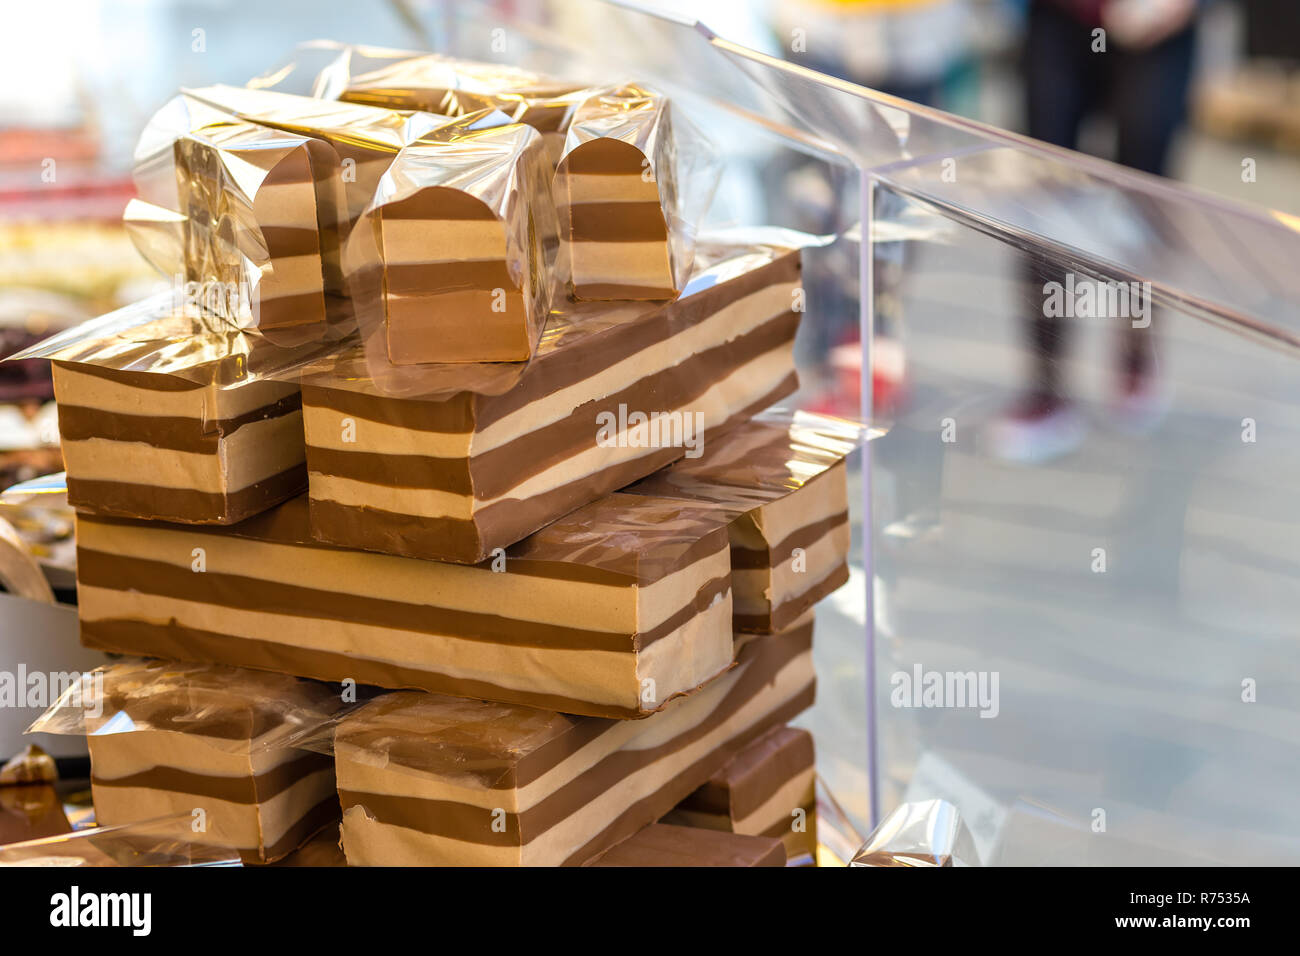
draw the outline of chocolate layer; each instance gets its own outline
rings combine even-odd
[[[786,862],[786,850],[780,840],[761,836],[751,836],[663,824],[652,824],[600,856],[590,865],[598,867],[783,867]]]

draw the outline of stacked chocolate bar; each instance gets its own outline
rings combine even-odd
[[[168,795],[213,777],[225,824],[208,832],[256,861],[283,857],[319,823],[318,755],[264,747],[256,708],[240,706],[240,689],[261,700],[272,672],[287,696],[331,694],[325,682],[382,689],[326,719],[344,854],[351,865],[760,865],[809,858],[814,847],[812,738],[785,725],[813,703],[813,604],[846,581],[849,529],[845,458],[857,444],[856,428],[816,416],[763,411],[796,391],[793,344],[800,317],[800,251],[760,242],[693,243],[681,233],[667,100],[642,86],[562,94],[570,110],[536,111],[537,86],[511,87],[512,73],[439,57],[429,88],[365,85],[364,105],[220,88],[186,94],[208,142],[310,143],[315,189],[347,210],[317,235],[314,293],[348,302],[349,332],[286,342],[191,305],[156,300],[53,340],[39,353],[54,359],[71,501],[77,509],[79,613],[86,646],[190,664],[167,673],[162,710],[204,699],[203,720],[159,719],[157,737],[93,735],[97,799],[118,823],[182,805]],[[251,236],[279,236],[288,215],[279,202],[241,204]],[[572,120],[554,177],[533,119],[554,132]],[[184,218],[188,249],[216,249],[201,210]],[[241,677],[203,694],[205,667],[233,667]],[[229,113],[239,137],[211,132],[211,112]],[[340,248],[338,284],[321,250]],[[203,279],[207,252],[185,261]],[[452,118],[417,112],[437,102]]]

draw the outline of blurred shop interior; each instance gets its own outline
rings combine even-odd
[[[1289,0],[716,0],[708,5],[662,0],[652,6],[699,17],[724,38],[903,98],[1181,180],[1209,191],[1285,212],[1300,212],[1300,6]],[[180,86],[223,82],[241,84],[287,56],[297,42],[316,37],[417,49],[427,44],[428,24],[449,13],[438,0],[368,3],[288,0],[270,5],[240,0],[56,0],[7,8],[0,86],[0,354],[7,354],[58,329],[134,300],[158,282],[119,226],[120,211],[133,193],[129,167],[134,141],[150,115]],[[0,488],[59,469],[48,369],[36,363],[0,365]],[[822,183],[794,169],[763,172],[745,203],[797,202],[812,210],[805,218],[814,232]],[[502,0],[501,16],[541,23],[558,15],[545,0]],[[1116,57],[1088,57],[1088,35],[1101,24],[1121,50]],[[1247,143],[1258,172],[1244,183],[1240,164]],[[833,375],[835,342],[817,345]],[[577,38],[584,24],[555,24]],[[877,350],[878,363],[892,361],[888,347]]]

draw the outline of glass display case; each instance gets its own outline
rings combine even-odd
[[[983,863],[1293,863],[1300,860],[1300,644],[1297,639],[1300,532],[1289,481],[1299,463],[1300,219],[1240,205],[826,77],[737,45],[704,25],[620,3],[553,3],[554,20],[504,20],[486,4],[462,3],[427,23],[429,48],[571,75],[623,75],[662,86],[719,147],[725,163],[708,228],[778,227],[806,233],[808,306],[799,340],[803,407],[866,417],[874,428],[857,466],[853,581],[817,611],[818,705],[803,721],[817,733],[820,773],[852,822],[864,831],[901,802],[945,797],[963,812]]]

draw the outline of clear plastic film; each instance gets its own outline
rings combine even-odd
[[[535,351],[550,308],[558,237],[549,166],[539,133],[495,110],[482,110],[457,118],[401,149],[380,181],[373,199],[351,232],[343,257],[358,324],[370,366],[380,369],[436,363],[485,363],[526,361]]]
[[[849,863],[853,867],[963,867],[981,865],[973,839],[957,808],[947,801],[935,799],[901,804],[878,825]]]
[[[93,828],[72,833],[0,846],[0,867],[102,867],[240,866],[241,860],[237,850],[176,839],[175,833],[182,828],[188,829],[192,821],[189,813],[123,825]]]
[[[735,516],[789,495],[847,458],[868,439],[869,428],[863,423],[816,413],[778,408],[761,412],[749,421],[712,440],[705,435],[700,456],[685,458],[628,488],[630,492],[716,503]]]
[[[552,169],[558,161],[574,109],[589,94],[584,82],[558,78],[506,65],[459,59],[443,55],[315,41],[299,46],[291,62],[248,84],[255,88],[303,90],[307,75],[312,77],[309,88],[312,96],[391,109],[416,110],[458,116],[486,109],[499,110],[515,122],[532,127],[541,135]]]
[[[339,693],[328,685],[282,675],[215,664],[189,664],[147,659],[126,658],[85,673],[64,689],[57,700],[25,732],[70,735],[105,736],[146,731],[164,731],[192,735],[215,749],[254,754],[292,746],[291,739],[306,728],[319,726],[350,706]]]
[[[339,156],[329,145],[317,139],[251,123],[189,96],[176,96],[153,117],[141,137],[135,156],[135,180],[141,198],[130,201],[123,218],[139,251],[186,298],[241,329],[293,340],[340,337],[348,327],[329,321],[338,312],[329,308],[326,297],[343,293],[339,248],[343,195]]]
[[[573,716],[529,707],[428,693],[402,691],[385,694],[295,739],[295,747],[334,754],[337,759],[366,767],[410,774],[433,775],[464,786],[487,790],[499,786],[518,766],[521,760],[586,722],[614,723],[604,718]]]
[[[267,337],[239,327],[172,292],[163,292],[70,328],[9,357],[13,360],[37,358],[123,373],[173,377],[200,385],[229,389],[261,381],[293,379],[300,368],[338,349],[339,343],[320,340],[310,331]]]
[[[659,93],[643,85],[630,83],[592,91],[574,109],[557,167],[554,187],[559,214],[561,240],[560,271],[569,293],[579,300],[663,300],[677,297],[691,273],[697,229],[710,205],[722,166],[706,137]]]

